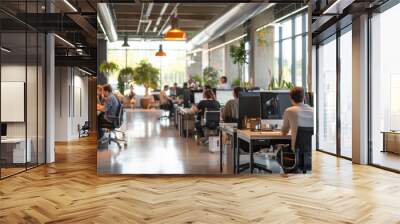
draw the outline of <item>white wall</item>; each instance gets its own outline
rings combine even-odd
[[[88,78],[84,76],[80,71],[75,68],[67,67],[56,67],[56,77],[55,108],[55,117],[56,123],[55,141],[68,141],[79,138],[78,125],[83,125],[85,121],[88,121]]]

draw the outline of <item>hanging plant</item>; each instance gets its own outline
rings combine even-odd
[[[264,28],[256,32],[257,34],[257,40],[258,44],[260,47],[264,47],[267,46],[267,41],[266,39],[267,35],[268,31],[267,33],[267,28]]]
[[[115,63],[113,62],[109,62],[105,61],[99,65],[99,71],[102,73],[106,74],[108,76],[113,73],[118,71],[119,70],[119,66]]]

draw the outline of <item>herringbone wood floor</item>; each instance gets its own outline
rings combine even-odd
[[[270,175],[262,176],[221,177],[217,176],[189,176],[185,177],[169,176],[96,176],[96,142],[93,137],[81,141],[57,145],[57,163],[40,167],[22,174],[0,181],[0,223],[175,223],[386,223],[400,223],[400,175],[366,166],[353,165],[348,161],[320,153],[314,153],[313,162],[313,175],[295,175],[287,177]]]

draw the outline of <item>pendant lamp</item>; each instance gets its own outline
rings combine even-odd
[[[127,35],[125,38],[124,36],[124,42],[122,46],[123,47],[129,47],[128,39]]]
[[[186,33],[182,30],[179,28],[178,21],[178,17],[176,13],[173,18],[171,20],[171,29],[165,34],[164,39],[165,40],[186,40]]]
[[[161,56],[166,56],[166,54],[163,50],[162,48],[162,44],[159,45],[159,49],[156,53],[155,56],[158,56],[163,57]]]

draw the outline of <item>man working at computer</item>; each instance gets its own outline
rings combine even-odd
[[[102,128],[107,127],[108,127],[113,124],[113,122],[117,114],[116,115],[119,106],[119,102],[112,92],[112,87],[108,84],[103,87],[103,94],[105,101],[104,105],[97,105],[97,110],[103,112],[98,116],[99,128],[98,133],[98,137],[101,138],[104,134]]]
[[[293,106],[286,109],[283,116],[283,124],[281,129],[282,135],[287,135],[290,130],[291,136],[291,146],[292,150],[300,150],[296,153],[302,154],[305,153],[309,153],[311,156],[311,152],[305,152],[301,149],[296,149],[295,145],[296,143],[296,139],[298,127],[313,127],[314,119],[314,112],[313,108],[306,104],[304,104],[304,89],[300,87],[293,87],[290,92],[290,98]]]
[[[225,105],[221,113],[221,117],[224,122],[227,123],[233,123],[238,122],[239,114],[239,93],[244,90],[240,87],[235,87],[233,91],[233,95],[234,99],[229,100]]]

